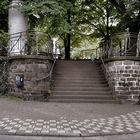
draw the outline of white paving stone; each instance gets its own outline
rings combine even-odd
[[[50,128],[50,131],[57,131],[57,128]]]
[[[43,129],[39,127],[35,127],[34,130],[37,131],[41,131]]]
[[[20,119],[19,118],[15,118],[14,121],[20,121]]]
[[[7,132],[12,133],[16,133],[18,131],[16,130],[10,130]]]
[[[80,134],[82,132],[79,130],[73,130],[73,133],[76,134]]]
[[[32,134],[33,132],[33,130],[26,130],[25,133]]]
[[[51,120],[47,121],[41,120],[37,120],[27,119],[23,120],[19,118],[12,119],[8,118],[2,118],[0,121],[0,129],[2,129],[8,132],[8,133],[15,134],[17,130],[27,133],[32,133],[36,131],[40,131],[38,132],[42,134],[54,133],[65,134],[71,133],[76,134],[88,133],[92,134],[101,133],[111,133],[112,131],[117,133],[130,132],[135,132],[140,130],[140,110],[138,114],[138,112],[127,113],[126,115],[122,115],[113,117],[110,117],[106,119],[102,118],[96,119],[86,119],[82,121],[79,121],[75,119],[71,120],[67,120],[66,118],[62,118],[58,121],[59,120]]]
[[[105,133],[110,133],[110,131],[108,130],[101,130]]]
[[[114,129],[118,132],[123,132],[123,130],[121,129]]]
[[[96,131],[92,130],[88,130],[88,133],[96,133]]]
[[[3,124],[5,122],[1,121],[0,120],[0,124]]]
[[[43,126],[43,123],[36,123],[36,126]]]
[[[130,131],[134,132],[137,131],[132,128],[125,128]]]
[[[20,127],[19,130],[24,131],[28,128],[26,127]]]
[[[14,127],[7,127],[3,128],[6,130],[10,130]]]
[[[56,132],[64,134],[67,133],[63,130],[59,130]]]
[[[3,121],[8,120],[9,120],[9,118],[2,118],[2,120],[5,120]]]
[[[44,134],[48,134],[49,132],[49,130],[42,130],[41,133]]]
[[[44,120],[37,120],[37,122],[44,122]]]

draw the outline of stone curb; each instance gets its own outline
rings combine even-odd
[[[116,132],[108,133],[103,133],[89,134],[79,134],[81,133],[77,134],[72,134],[74,133],[68,134],[62,134],[50,133],[46,134],[36,133],[14,133],[4,132],[0,132],[0,135],[4,135],[15,136],[36,136],[51,137],[91,137],[106,136],[121,135],[135,134],[139,132],[138,131],[136,132],[120,132],[116,133],[118,132],[114,133]]]

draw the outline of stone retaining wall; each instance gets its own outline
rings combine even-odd
[[[111,83],[112,81],[113,88],[115,92],[115,93],[120,99],[129,100],[137,100],[139,95],[140,95],[140,61],[128,60],[121,60],[117,61],[113,61],[109,62],[109,61],[105,64],[107,68],[111,75],[111,77],[108,77],[108,79]]]
[[[7,92],[7,79],[8,75],[7,77],[7,71],[6,60],[4,59],[5,58],[0,56],[0,95],[6,94]]]
[[[48,95],[50,89],[50,83],[49,78],[46,78],[46,77],[50,71],[51,67],[53,62],[52,59],[45,57],[29,57],[23,56],[25,57],[20,57],[16,58],[12,57],[9,62],[9,69],[8,67],[9,75],[8,79],[9,87],[9,93],[17,96],[22,97],[26,99],[37,99],[42,98],[42,99]],[[23,80],[23,85],[20,87],[17,86],[16,81],[16,77],[17,75],[22,76]]]

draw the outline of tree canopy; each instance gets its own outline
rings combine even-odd
[[[118,25],[123,29],[126,30],[127,28],[130,34],[130,44],[128,48],[129,52],[128,50],[128,55],[135,55],[137,51],[137,42],[138,36],[140,29],[140,0],[128,0],[130,1],[126,0],[109,0],[112,5],[116,8],[116,12],[119,16],[120,17],[119,20],[120,20]]]
[[[115,33],[128,30],[131,38],[131,31],[136,33],[136,40],[131,39],[130,45],[131,44],[135,46],[137,41],[137,37],[140,30],[140,0],[93,0],[36,0],[25,0],[23,6],[19,9],[27,14],[29,18],[29,24],[31,30],[36,30],[43,31],[49,33],[53,37],[59,37],[65,48],[67,54],[67,50],[70,51],[71,46],[75,47],[79,47],[82,41],[86,39],[92,41],[97,38],[108,40],[110,36]],[[7,32],[8,28],[6,23],[8,18],[8,6],[9,0],[0,0],[0,30]],[[136,47],[133,48],[132,52],[136,53]]]

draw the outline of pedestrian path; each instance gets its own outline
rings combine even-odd
[[[32,135],[37,136],[35,135],[42,136],[101,136],[105,135],[122,134],[132,133],[139,132],[140,130],[140,111],[135,111],[130,113],[122,114],[117,116],[105,118],[102,117],[97,119],[86,119],[82,121],[77,119],[72,119],[72,120],[65,118],[61,117],[60,119],[54,120],[36,120],[32,120],[32,118],[25,119],[17,118],[11,119],[10,117],[6,118],[2,117],[1,119],[0,117],[0,134],[7,135]]]

